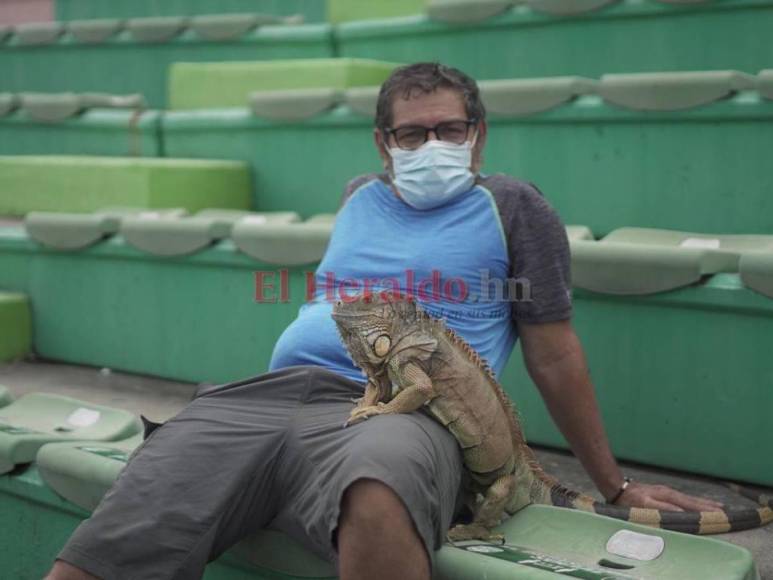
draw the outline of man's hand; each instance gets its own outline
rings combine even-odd
[[[723,504],[707,498],[692,496],[683,493],[664,485],[651,485],[632,481],[614,505],[656,509],[668,511],[716,511],[722,508]]]

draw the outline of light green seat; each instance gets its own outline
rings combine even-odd
[[[98,44],[106,41],[125,28],[126,24],[124,20],[116,19],[96,19],[92,20],[74,20],[67,23],[67,28],[77,42],[88,44]]]
[[[532,9],[553,15],[562,16],[567,16],[596,11],[608,5],[618,2],[620,0],[527,0],[527,2]]]
[[[15,360],[31,351],[31,313],[29,300],[25,294],[11,292],[0,292],[0,362]]]
[[[11,37],[12,33],[12,29],[10,26],[4,25],[0,25],[0,43],[4,43],[7,39]]]
[[[10,405],[0,410],[0,474],[10,472],[15,465],[32,462],[41,446],[47,443],[62,441],[114,441],[128,438],[140,431],[140,421],[129,412],[93,404],[62,396],[42,393],[33,393],[20,398]]]
[[[290,266],[314,263],[322,258],[331,234],[333,226],[333,222],[305,222],[293,224],[256,223],[246,220],[242,220],[234,225],[231,238],[238,249],[244,253],[263,262]]]
[[[527,79],[497,80],[480,81],[479,85],[482,98],[488,112],[496,115],[517,116],[534,114],[554,108],[566,103],[580,95],[592,93],[595,91],[596,81],[578,76]]]
[[[128,216],[152,213],[157,216],[181,217],[185,215],[186,211],[180,208],[174,208],[151,212],[143,208],[105,208],[90,214],[76,214],[52,212],[29,212],[24,219],[25,228],[30,237],[45,246],[60,250],[76,250],[88,247],[119,231],[121,220]]]
[[[241,37],[258,26],[282,23],[282,18],[273,15],[263,14],[253,14],[226,14],[194,16],[191,20],[190,26],[197,36],[205,40],[216,41],[232,40]]]
[[[575,225],[568,225],[564,228],[566,229],[567,236],[570,241],[581,240],[593,240],[594,236],[591,230],[587,226]]]
[[[11,93],[7,93],[3,92],[5,93],[0,93],[0,117],[5,116],[11,113],[17,109],[19,105],[19,99],[17,95]]]
[[[269,221],[273,223],[291,223],[300,221],[300,217],[296,212],[288,211],[260,212],[256,212],[237,210],[209,209],[205,209],[196,213],[196,217],[211,218],[232,224],[243,219],[257,223],[264,223]]]
[[[135,18],[127,20],[127,27],[132,37],[138,42],[151,43],[159,43],[166,42],[174,38],[183,32],[189,24],[189,19],[185,17],[170,16],[166,17]]]
[[[216,219],[199,217],[160,217],[139,216],[125,218],[121,221],[120,232],[128,244],[142,251],[159,256],[177,256],[189,254],[199,251],[219,240],[225,238],[229,235],[231,228],[230,224]]]
[[[17,25],[14,30],[17,43],[22,46],[35,45],[45,45],[54,43],[63,33],[65,29],[63,24],[59,22],[42,22],[40,23],[29,23]]]
[[[11,393],[7,387],[3,385],[0,385],[0,407],[6,406],[13,401],[13,397]]]
[[[199,160],[192,159],[70,156],[0,156],[0,214],[23,215],[31,211],[90,212],[112,205],[153,209],[180,207],[192,212],[211,207],[220,207],[226,209],[248,209],[250,205],[250,175],[246,164],[233,161]]]
[[[143,439],[142,434],[138,433],[127,439],[107,442],[96,441],[47,443],[40,448],[35,459],[41,477],[56,493],[78,506],[91,511],[97,506],[106,492],[112,485],[127,462],[132,452],[139,446]]]
[[[336,24],[349,21],[391,18],[420,14],[424,12],[427,0],[328,0],[326,1],[327,21]]]
[[[169,105],[171,109],[191,109],[237,107],[246,107],[249,95],[257,91],[271,91],[297,89],[330,89],[343,90],[350,87],[369,85],[380,85],[388,76],[395,66],[391,63],[359,59],[304,59],[298,60],[233,62],[185,63],[172,64],[169,83]]]
[[[451,23],[464,23],[481,21],[503,13],[509,9],[514,4],[513,0],[430,0],[427,9],[427,15],[433,20]]]
[[[767,252],[750,252],[742,254],[739,267],[741,279],[744,285],[766,296],[773,298],[773,247]]]
[[[19,97],[21,107],[31,120],[54,123],[59,122],[81,113],[86,109],[95,108],[128,109],[142,109],[146,105],[142,95],[112,95],[97,93],[76,94],[72,93],[22,93]]]
[[[317,214],[312,216],[307,219],[305,223],[310,224],[310,223],[323,224],[333,224],[336,218],[336,214],[328,213],[323,214]]]
[[[754,76],[736,71],[715,71],[649,73],[602,75],[597,91],[607,102],[633,110],[656,111],[673,111],[693,108],[726,98],[739,91],[755,89],[756,85]]]
[[[717,235],[648,228],[624,227],[612,231],[604,238],[604,242],[617,242],[669,247],[694,248],[704,248],[740,254],[741,252],[773,250],[773,235]]]
[[[344,93],[344,101],[351,110],[357,114],[369,117],[375,117],[376,113],[378,97],[380,90],[380,86],[371,86],[369,87],[358,87],[347,89]]]
[[[273,120],[300,121],[318,115],[335,107],[341,100],[340,92],[333,88],[314,88],[312,89],[301,89],[266,91],[257,92],[250,94],[249,100],[252,111],[256,116]]]
[[[757,78],[757,89],[760,95],[768,99],[773,99],[773,69],[767,69],[760,72]]]

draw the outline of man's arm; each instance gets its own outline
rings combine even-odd
[[[609,447],[582,347],[569,320],[538,324],[518,323],[523,355],[529,374],[539,390],[553,419],[603,496],[609,499],[616,494],[623,482],[623,477]],[[689,496],[665,486],[632,482],[617,502],[621,505],[668,510],[686,510],[709,511],[720,508],[721,504],[708,499]]]

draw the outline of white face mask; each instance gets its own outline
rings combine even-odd
[[[470,190],[474,186],[475,176],[471,171],[472,159],[472,151],[475,142],[475,138],[462,144],[454,144],[436,140],[428,141],[416,150],[405,150],[397,148],[386,148],[392,158],[394,176],[393,181],[404,201],[416,209],[423,210],[431,209],[447,203],[459,195]]]

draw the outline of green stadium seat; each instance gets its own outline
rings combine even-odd
[[[673,111],[694,108],[731,96],[739,91],[756,89],[755,77],[736,71],[702,71],[700,72],[680,72],[602,75],[597,91],[607,101],[616,105],[635,110],[652,111]]]
[[[161,43],[169,41],[183,32],[189,26],[189,18],[173,16],[171,17],[156,17],[129,19],[126,25],[133,39],[139,42],[150,43]]]
[[[482,98],[488,112],[497,115],[517,116],[533,114],[555,108],[566,103],[580,95],[587,94],[594,92],[597,82],[593,80],[579,77],[555,77],[553,78],[497,80],[480,81],[479,85]]]
[[[533,9],[537,11],[559,16],[564,16],[580,14],[595,11],[619,1],[620,0],[527,0],[527,4]]]
[[[106,41],[125,28],[125,21],[117,19],[95,19],[91,20],[74,20],[67,23],[67,29],[72,35],[77,42],[88,44],[98,44]]]
[[[0,292],[0,362],[11,361],[22,357],[31,351],[32,324],[29,298],[24,294],[13,292]]]
[[[101,209],[91,214],[71,214],[65,213],[31,212],[27,214],[24,219],[25,229],[30,237],[45,246],[59,250],[78,250],[90,246],[119,231],[122,219],[129,216],[146,215],[151,214],[157,217],[164,216],[184,216],[187,212],[181,208],[168,209],[150,212],[144,208],[124,208],[118,207]]]
[[[0,25],[0,43],[4,43],[7,39],[11,37],[12,33],[12,29],[10,26],[4,25]]]
[[[41,23],[30,23],[17,25],[14,30],[17,43],[21,46],[38,45],[46,45],[54,43],[64,33],[65,29],[63,24],[59,22],[43,22]]]
[[[9,405],[13,401],[13,397],[9,389],[5,385],[0,385],[0,408]]]
[[[208,15],[194,16],[191,20],[190,26],[194,33],[203,39],[213,41],[219,41],[232,40],[240,37],[259,26],[274,24],[280,24],[284,21],[281,17],[264,14],[220,14],[218,15]]]
[[[594,238],[592,231],[586,226],[574,225],[568,225],[564,228],[566,229],[567,236],[570,241],[583,240],[593,240]]]
[[[145,215],[136,217],[127,217],[121,220],[120,232],[128,244],[142,251],[158,256],[179,256],[197,252],[226,237],[230,234],[232,224],[211,218],[195,217],[153,217]]]
[[[624,227],[614,230],[604,237],[604,242],[612,242],[665,247],[700,248],[730,252],[740,254],[744,252],[773,249],[773,235],[715,235],[648,228]]]
[[[773,298],[773,246],[766,252],[748,252],[741,255],[740,263],[739,267],[741,280],[745,286],[755,291],[768,297]]]
[[[94,510],[106,492],[111,487],[126,464],[132,452],[139,446],[143,439],[142,434],[138,433],[128,439],[107,442],[95,441],[47,443],[40,448],[35,459],[40,475],[47,485],[58,494],[78,506],[90,511]]]
[[[347,89],[344,93],[344,101],[352,112],[356,114],[374,118],[376,113],[378,97],[380,90],[380,86],[373,86],[371,87],[358,87]]]
[[[335,107],[341,100],[340,91],[333,88],[315,88],[313,89],[300,89],[272,91],[263,91],[250,94],[249,100],[252,111],[256,116],[276,120],[299,121],[318,115]]]
[[[427,0],[370,0],[366,1],[358,0],[326,0],[327,20],[334,24],[349,21],[401,17],[424,13],[426,6]]]
[[[513,0],[430,0],[427,9],[427,15],[433,20],[450,23],[463,23],[481,21],[503,13],[511,8],[514,3]]]
[[[17,95],[10,93],[0,93],[0,117],[6,116],[18,108],[19,104],[19,99]]]
[[[31,211],[92,212],[109,205],[118,205],[153,209],[175,207],[180,207],[192,212],[211,207],[220,207],[226,209],[248,209],[250,205],[250,176],[247,166],[241,162],[180,159],[152,159],[109,157],[68,156],[0,156],[0,214],[23,215]]]
[[[765,98],[773,100],[773,69],[767,69],[760,72],[757,79],[757,90]]]
[[[124,96],[93,93],[80,94],[68,93],[21,93],[19,97],[21,106],[31,120],[46,122],[59,122],[81,113],[86,109],[95,108],[115,108],[142,109],[145,105],[144,98],[140,95],[128,95]]]
[[[250,220],[256,223],[264,223],[270,221],[273,223],[291,223],[300,221],[300,217],[296,212],[286,211],[262,212],[257,212],[234,210],[210,209],[205,209],[196,213],[196,217],[215,219],[232,225],[241,220],[246,219]]]
[[[307,224],[334,224],[336,218],[336,214],[328,213],[330,214],[319,214],[309,217],[306,221]]]
[[[253,92],[298,89],[328,89],[343,90],[350,87],[369,85],[380,85],[387,77],[395,66],[391,63],[356,59],[315,59],[311,60],[301,60],[201,63],[175,63],[171,68],[169,87],[169,101],[171,109],[191,109],[237,107],[247,107],[249,95]]]
[[[269,264],[278,264],[291,266],[309,264],[319,261],[324,254],[333,226],[332,222],[319,221],[290,224],[256,223],[243,220],[236,223],[231,234],[231,238],[238,249],[244,253],[256,259]]]
[[[89,403],[58,395],[38,393],[33,393],[22,397],[0,410],[0,474],[10,472],[16,465],[33,462],[40,447],[47,443],[69,441],[111,441],[124,439],[140,432],[140,421],[129,412]]]

